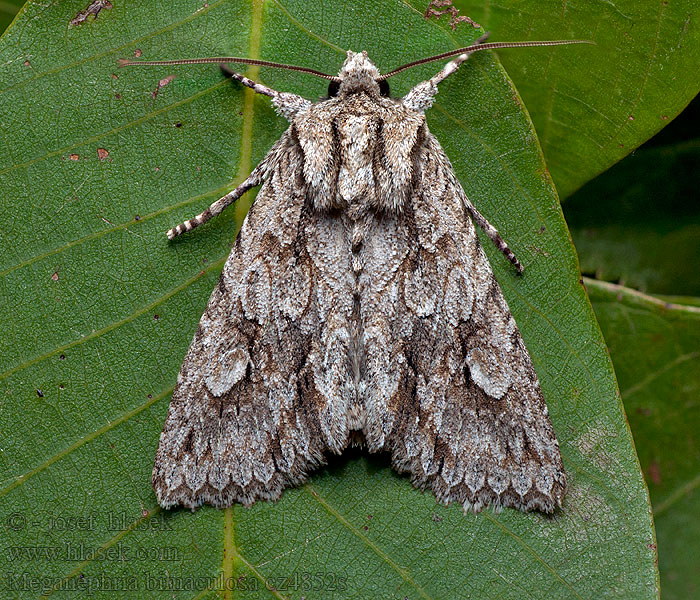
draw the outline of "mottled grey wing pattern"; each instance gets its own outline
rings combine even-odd
[[[153,483],[160,506],[213,504],[220,507],[278,498],[285,487],[303,482],[309,470],[324,462],[324,452],[341,453],[357,430],[370,452],[389,451],[396,470],[410,473],[414,485],[432,489],[440,502],[458,502],[476,511],[487,505],[551,512],[562,501],[566,484],[559,449],[533,365],[467,214],[468,201],[441,146],[428,131],[422,112],[404,103],[379,97],[377,83],[371,78],[368,91],[302,107],[291,120],[291,126],[248,180],[264,182],[207,306],[178,378],[154,464]],[[508,257],[513,256],[494,228],[471,207],[471,211]],[[174,230],[188,230],[204,221],[206,212]],[[354,53],[347,64],[367,58]],[[361,85],[350,77],[348,85]]]
[[[421,183],[403,215],[385,222],[384,243],[394,247],[378,251],[385,260],[368,261],[367,281],[372,283],[363,299],[363,319],[366,324],[381,322],[386,335],[372,354],[377,358],[368,377],[377,379],[375,398],[368,397],[368,429],[387,439],[381,442],[391,453],[396,470],[410,473],[414,485],[432,489],[441,502],[458,502],[475,510],[487,505],[551,512],[562,500],[566,485],[558,444],[531,360],[464,207],[462,189],[445,154],[432,134],[427,134],[420,161]],[[367,237],[379,241],[380,234]]]
[[[278,499],[284,487],[302,482],[308,470],[322,462],[325,450],[340,451],[347,437],[344,409],[327,400],[345,396],[342,389],[350,384],[349,361],[336,358],[349,355],[347,329],[352,309],[349,251],[333,239],[322,216],[307,207],[303,177],[288,176],[302,173],[302,154],[288,131],[267,158],[272,165],[249,213],[208,304],[180,372],[161,437],[153,472],[153,483],[159,503],[166,508],[179,504],[193,508],[205,502],[220,507],[239,502],[248,505],[258,499]],[[338,270],[319,269],[317,264],[334,264]]]

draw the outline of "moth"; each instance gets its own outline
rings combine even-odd
[[[475,232],[477,223],[519,272],[524,268],[496,230],[469,201],[437,139],[429,132],[424,114],[432,104],[440,82],[452,74],[474,52],[487,49],[580,43],[576,40],[534,42],[484,43],[485,35],[473,45],[409,63],[382,76],[365,52],[349,52],[337,77],[307,68],[234,57],[138,62],[122,59],[121,65],[160,65],[234,62],[297,70],[329,80],[328,98],[315,103],[290,93],[279,92],[230,70],[230,77],[270,98],[275,109],[291,124],[245,181],[199,215],[166,232],[170,239],[207,222],[254,186],[261,186],[200,322],[177,379],[155,459],[152,483],[161,507],[210,505],[221,507],[278,499],[286,487],[300,485],[329,453],[340,454],[350,443],[362,443],[369,452],[388,451],[395,470],[409,474],[415,487],[431,489],[440,503],[457,502],[476,512],[487,506],[551,512],[562,503],[567,484],[559,448],[533,364]],[[435,76],[414,86],[403,98],[390,98],[388,78],[412,66],[455,56]]]

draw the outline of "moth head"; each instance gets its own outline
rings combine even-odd
[[[348,50],[346,59],[337,77],[329,85],[328,96],[332,97],[363,92],[374,97],[389,95],[389,87],[386,81],[380,79],[380,72],[369,58],[366,51],[356,53]]]

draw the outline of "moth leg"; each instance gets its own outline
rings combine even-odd
[[[171,240],[183,233],[190,231],[196,227],[205,223],[220,213],[244,194],[248,190],[262,183],[265,173],[264,169],[259,169],[260,165],[249,175],[249,177],[233,190],[213,203],[204,211],[198,215],[168,230],[166,236]]]
[[[270,150],[266,156],[253,170],[247,178],[236,188],[210,205],[205,211],[193,218],[169,230],[166,235],[170,240],[183,233],[190,231],[196,227],[205,223],[220,213],[253,187],[260,185],[274,169],[276,164],[287,154],[289,135],[286,131]]]
[[[468,59],[471,53],[465,53],[456,57],[445,65],[440,71],[429,80],[421,82],[412,88],[406,96],[402,99],[402,103],[409,108],[423,112],[431,106],[438,90],[437,85],[458,69],[460,65]],[[518,273],[522,273],[524,268],[513,252],[502,238],[495,227],[489,223],[486,219],[474,206],[464,194],[462,194],[462,202],[476,224],[480,226],[498,248],[516,268]],[[474,45],[483,43],[488,37],[488,33],[480,37]]]
[[[465,194],[461,194],[463,204],[475,223],[483,230],[496,246],[515,267],[519,274],[523,272],[524,268],[513,252],[500,235],[497,229],[478,211]]]
[[[219,214],[251,188],[260,185],[263,181],[270,166],[269,158],[275,154],[276,145],[265,158],[238,187],[215,202],[207,209],[199,215],[172,228],[167,232],[167,236],[170,240],[183,233],[190,231],[196,227],[205,223],[213,217]],[[224,73],[257,93],[271,97],[277,112],[291,121],[298,113],[308,108],[312,103],[298,95],[279,92],[250,79],[222,64],[220,67]]]
[[[438,91],[438,84],[455,72],[470,56],[471,52],[459,55],[445,65],[442,70],[428,80],[420,83],[415,86],[403,97],[402,102],[405,106],[422,113],[432,105],[434,98]],[[488,37],[488,32],[476,40],[475,45],[483,43]]]
[[[268,96],[272,98],[272,103],[278,113],[290,121],[300,112],[307,109],[312,103],[304,98],[294,94],[283,92],[279,92],[262,84],[256,82],[231,69],[226,64],[221,64],[220,67],[223,73],[232,78],[238,81],[243,85],[252,89],[257,93]]]

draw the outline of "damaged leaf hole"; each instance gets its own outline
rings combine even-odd
[[[151,94],[154,100],[156,99],[161,88],[166,86],[174,80],[176,76],[172,74],[164,78],[159,81],[155,90]]]
[[[98,158],[101,160],[105,160],[109,157],[109,153],[106,149],[102,148],[98,148],[97,151]]]
[[[471,24],[474,28],[478,29],[482,26],[466,16],[459,16],[459,10],[453,5],[452,0],[431,0],[424,14],[424,18],[428,19],[432,18],[439,19],[446,14],[450,14],[450,19],[449,24],[453,32],[459,23],[464,22]]]
[[[39,398],[43,398],[44,396],[44,394],[42,390],[40,389],[36,389],[36,393]]]
[[[100,12],[104,9],[111,10],[113,6],[109,0],[93,0],[84,10],[77,13],[74,18],[70,20],[69,24],[72,26],[82,25],[88,18],[91,14],[93,17],[93,21],[97,18]]]

